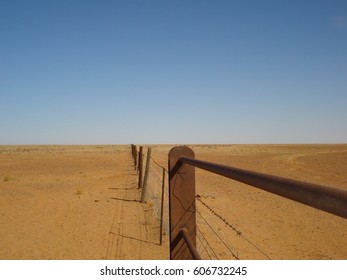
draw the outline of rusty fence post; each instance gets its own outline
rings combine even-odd
[[[138,170],[139,174],[138,181],[138,188],[141,188],[142,186],[142,172],[143,156],[143,148],[141,145],[139,149],[138,160]]]
[[[146,193],[147,183],[149,172],[150,167],[151,153],[151,149],[152,148],[148,147],[147,154],[146,163],[145,172],[144,176],[142,189],[141,202],[143,203],[145,200]]]
[[[188,246],[192,245],[196,246],[196,219],[195,196],[195,171],[193,166],[180,162],[180,157],[195,158],[194,152],[189,148],[185,146],[182,146],[171,149],[169,153],[169,212],[170,234],[170,259],[194,259],[194,256],[192,255]],[[186,237],[190,238],[190,244],[186,243],[181,233],[184,228],[188,231]]]
[[[138,169],[137,168],[137,150],[136,145],[133,145],[132,143],[132,154],[134,162],[134,170]]]
[[[131,144],[132,153],[132,157],[134,162],[135,170],[136,168],[136,152],[137,154],[136,150],[136,146],[133,144]]]

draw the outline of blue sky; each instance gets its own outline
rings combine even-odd
[[[223,144],[246,143],[347,143],[347,1],[265,1],[232,0],[228,1],[168,1],[105,1],[6,1],[0,0],[0,144],[61,144],[196,143]]]

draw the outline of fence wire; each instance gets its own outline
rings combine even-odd
[[[196,234],[197,240],[197,249],[203,258],[208,259],[216,259],[225,258],[228,254],[225,252],[229,252],[229,258],[239,259],[239,251],[232,245],[222,237],[223,233],[216,230],[216,221],[219,220],[228,228],[235,232],[237,236],[239,236],[268,259],[272,259],[253,242],[248,239],[244,234],[225,218],[218,213],[198,196],[197,194],[196,199],[210,214],[218,220],[212,221],[210,216],[209,220],[200,210],[199,212],[196,208],[197,218]],[[169,173],[167,169],[151,156],[150,155],[146,182],[142,183],[147,185],[141,190],[145,192],[145,201],[153,206],[154,213],[159,220],[161,217],[161,210],[163,213],[163,231],[168,234],[169,230],[169,214],[167,204],[168,206],[168,183]],[[143,155],[144,169],[147,161],[148,154]],[[163,181],[163,171],[165,174],[165,178]],[[215,243],[218,248],[213,248]],[[135,162],[136,164],[136,157],[134,157]],[[163,211],[162,209],[163,204],[164,206]]]
[[[218,260],[219,259],[217,255],[203,233],[201,232],[200,227],[197,226],[197,249],[200,254],[203,257],[201,258],[207,259],[207,258],[211,260],[216,259]],[[208,255],[207,256],[207,257],[204,256]]]
[[[245,240],[245,241],[259,252],[268,259],[271,260],[271,259],[268,254],[267,254],[261,249],[253,242],[248,238],[238,229],[224,218],[213,209],[204,202],[198,194],[197,196],[197,201],[198,201],[211,212],[211,213],[225,224],[225,226],[236,232],[237,236],[238,236]],[[239,260],[238,253],[236,252],[235,256],[233,252],[233,255]]]
[[[212,234],[216,237],[219,242],[225,246],[225,249],[229,251],[232,257],[236,258],[234,259],[239,259],[238,254],[238,253],[235,248],[234,248],[223,239],[219,233],[215,230],[215,226],[212,226],[207,220],[201,213],[200,211],[196,211],[197,214],[208,227]]]

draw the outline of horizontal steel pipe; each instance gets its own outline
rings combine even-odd
[[[201,260],[201,258],[194,245],[190,237],[189,236],[188,232],[186,228],[182,228],[180,231],[180,233],[182,237],[186,243],[190,253],[191,253],[192,257],[196,260]]]
[[[189,158],[181,157],[179,162],[188,164],[235,180],[258,188],[281,196],[327,212],[347,219],[347,191],[335,188],[303,182],[276,176],[251,171],[208,162]]]

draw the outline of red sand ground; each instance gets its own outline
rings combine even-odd
[[[159,221],[154,215],[156,203],[139,204],[141,194],[137,189],[137,177],[133,167],[129,146],[0,146],[0,259],[169,259],[167,235],[162,246],[159,246]],[[238,235],[215,216],[201,203],[197,202],[198,249],[203,258],[234,259],[236,255],[241,259],[341,259],[347,259],[347,220],[210,173],[196,169],[196,189],[202,200],[243,234]],[[192,145],[196,158],[266,173],[347,189],[347,145],[206,145],[202,146]],[[167,166],[167,155],[171,146],[153,146],[152,156],[160,165]]]

